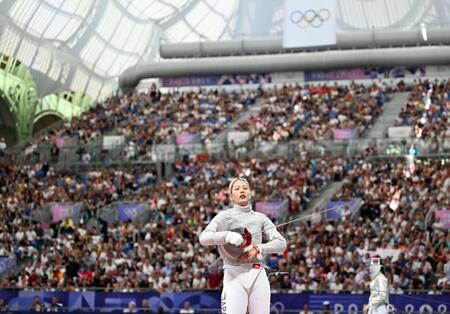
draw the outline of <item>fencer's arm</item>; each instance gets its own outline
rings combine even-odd
[[[220,213],[214,217],[205,229],[201,233],[199,237],[199,241],[201,245],[206,246],[219,245],[223,245],[227,243],[226,238],[228,231],[216,231],[218,230],[218,226],[221,221],[222,217],[221,213]]]
[[[263,254],[279,254],[283,253],[287,246],[287,243],[284,237],[280,234],[271,220],[266,216],[264,216],[263,228],[265,235],[269,241],[260,245]]]
[[[369,309],[373,309],[377,307],[386,303],[388,292],[388,284],[386,279],[381,277],[379,277],[375,279],[375,286],[374,291],[371,291],[371,296],[369,304]]]

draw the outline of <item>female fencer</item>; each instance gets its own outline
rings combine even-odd
[[[229,185],[229,195],[234,207],[219,212],[200,235],[199,240],[203,246],[217,245],[224,264],[224,271],[223,288],[221,298],[221,311],[225,314],[243,314],[247,313],[254,314],[270,314],[270,285],[265,271],[263,258],[265,254],[283,253],[286,247],[286,241],[269,218],[264,214],[253,211],[250,201],[251,197],[250,185],[246,179],[239,177],[232,180]]]
[[[370,285],[370,294],[369,301],[368,305],[364,305],[363,311],[364,313],[373,314],[388,314],[389,296],[389,284],[387,279],[383,272],[383,268],[381,262],[381,258],[377,255],[371,257],[369,264],[369,271],[371,280]]]

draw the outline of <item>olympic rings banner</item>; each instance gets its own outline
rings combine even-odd
[[[285,48],[308,47],[330,45],[336,44],[336,0],[285,0],[284,5],[284,16],[283,47]]]
[[[145,218],[146,213],[148,216],[148,205],[144,203],[118,203],[117,207],[118,213],[118,219],[122,222],[131,220],[134,221],[140,220]]]

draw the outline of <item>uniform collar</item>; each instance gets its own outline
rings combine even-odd
[[[241,206],[237,204],[233,204],[233,209],[234,209],[241,212],[250,212],[252,209],[252,207],[250,203],[248,205],[242,206]]]

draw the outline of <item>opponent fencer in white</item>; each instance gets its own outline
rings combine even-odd
[[[263,254],[283,253],[286,248],[286,241],[268,217],[261,213],[253,211],[250,203],[251,193],[249,184],[246,179],[239,177],[232,180],[229,185],[229,195],[234,207],[219,212],[200,235],[200,243],[204,246],[217,245],[224,264],[224,273],[223,288],[221,298],[221,311],[225,314],[246,314],[248,309],[249,314],[270,314],[270,285],[264,267]]]
[[[389,286],[388,281],[382,271],[381,257],[377,256],[372,256],[369,263],[369,272],[371,281],[370,284],[370,293],[369,302],[363,310],[364,313],[371,314],[388,314],[389,294]]]

